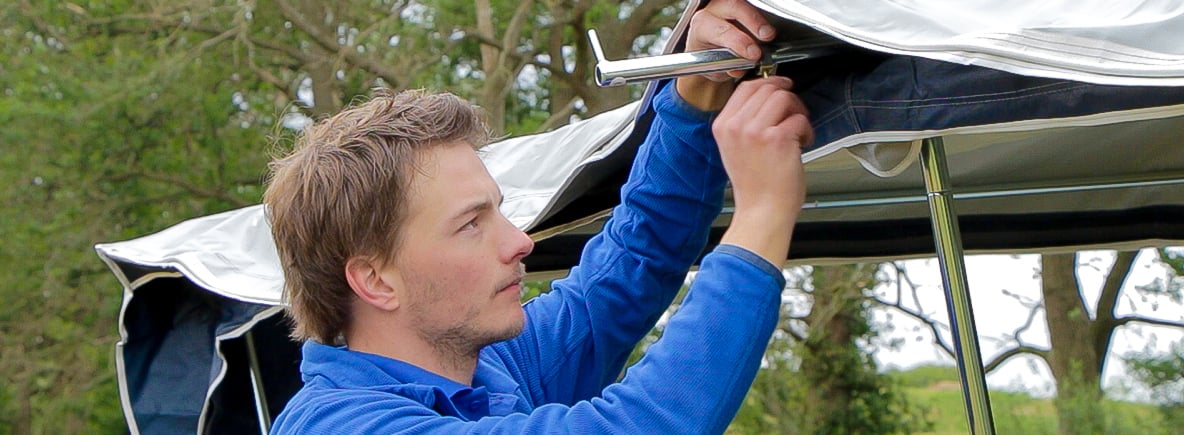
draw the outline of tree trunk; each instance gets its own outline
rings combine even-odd
[[[850,271],[845,267],[827,267],[815,266],[813,274],[814,287],[813,298],[813,307],[807,321],[810,326],[810,335],[805,344],[811,358],[823,368],[831,368],[833,363],[842,362],[835,357],[853,344],[850,325],[857,316],[859,298],[851,298],[851,286],[843,285],[849,278]],[[820,411],[817,415],[822,416],[830,415],[839,410],[846,409],[850,401],[850,395],[841,383],[841,378],[836,379],[832,370],[811,370],[810,366],[804,363],[809,379],[815,383],[809,394],[811,395],[810,406]]]
[[[1079,284],[1076,275],[1076,254],[1048,254],[1042,256],[1042,289],[1052,350],[1049,354],[1049,365],[1055,380],[1058,394],[1055,400],[1060,434],[1087,434],[1102,433],[1105,428],[1105,416],[1100,408],[1102,396],[1100,385],[1100,378],[1106,349],[1096,349],[1095,328],[1101,327],[1091,319],[1085,305],[1080,296]]]
[[[630,57],[634,40],[641,35],[642,30],[624,26],[613,17],[602,17],[601,21],[593,24],[598,33],[606,57],[613,61]],[[590,116],[614,109],[632,101],[629,85],[603,88],[593,88],[587,94],[583,95],[587,115]],[[590,50],[585,28],[581,26],[576,39],[581,42],[577,48],[577,54],[582,54],[581,59],[591,60],[587,54]]]
[[[338,55],[332,49],[313,44],[308,49],[315,54],[311,57],[315,60],[304,65],[312,86],[313,102],[312,106],[307,108],[309,114],[312,118],[317,119],[330,116],[340,111],[344,105],[340,83],[336,75],[337,69],[344,66],[338,64]],[[325,22],[324,17],[333,15],[328,9],[332,6],[318,2],[298,1],[292,3],[292,12],[301,18],[310,27],[304,30],[324,35],[336,35],[336,29]]]
[[[487,114],[489,127],[495,138],[505,134],[506,124],[506,97],[513,77],[505,64],[507,60],[498,48],[488,44],[480,44],[481,67],[485,77],[480,95],[479,103]],[[491,40],[495,40],[499,37],[493,24],[492,10],[489,0],[475,0],[478,31]]]
[[[318,119],[330,116],[340,111],[344,104],[341,97],[341,90],[336,80],[335,69],[329,60],[332,56],[320,49],[315,50],[324,54],[323,60],[306,66],[312,85],[314,103],[308,110],[313,119]]]
[[[584,47],[575,46],[576,55],[575,68],[572,72],[573,81],[553,80],[549,81],[550,104],[549,111],[551,117],[563,117],[573,111],[567,110],[568,104],[578,95],[578,90],[574,87],[572,82],[578,80],[581,84],[584,80],[582,74],[584,67],[578,55]],[[564,57],[565,35],[564,29],[560,28],[551,30],[547,44],[550,61],[554,68],[566,70],[566,61]],[[584,19],[582,13],[568,18],[575,32],[577,42],[585,38],[581,24]],[[549,5],[552,17],[563,17],[568,6],[566,3],[557,3]],[[561,126],[564,122],[556,122]]]
[[[874,364],[855,342],[871,334],[863,291],[875,284],[875,274],[878,264],[863,264],[842,266],[814,267],[812,278],[814,284],[812,309],[806,320],[809,325],[809,335],[804,343],[801,370],[807,384],[806,401],[801,405],[815,426],[807,430],[812,433],[840,433],[865,432],[870,428],[877,427],[885,416],[858,411],[854,405],[856,397],[878,389]]]

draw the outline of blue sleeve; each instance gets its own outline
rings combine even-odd
[[[732,246],[722,245],[706,256],[684,303],[670,321],[664,333],[639,362],[628,370],[624,379],[605,388],[600,396],[570,404],[550,404],[537,407],[531,412],[483,418],[472,422],[441,416],[426,407],[378,388],[366,390],[342,390],[319,397],[315,405],[289,406],[287,418],[273,427],[273,433],[402,433],[447,434],[622,433],[722,433],[740,405],[760,365],[761,358],[777,322],[784,279],[776,268],[748,251]]]
[[[656,113],[647,138],[640,147],[627,182],[622,188],[621,203],[614,210],[604,229],[584,246],[579,265],[565,278],[552,283],[552,291],[526,304],[527,322],[523,335],[497,348],[508,365],[517,365],[527,398],[537,406],[546,403],[572,403],[595,396],[617,379],[633,347],[651,329],[683,285],[687,271],[705,247],[710,224],[721,210],[726,178],[710,125],[713,114],[697,110],[681,99],[670,84],[656,94],[652,102]]]

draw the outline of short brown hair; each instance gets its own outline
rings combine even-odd
[[[284,296],[293,325],[292,337],[299,340],[313,339],[328,344],[338,344],[350,325],[349,312],[354,296],[344,276],[345,264],[352,256],[370,256],[383,263],[393,260],[400,240],[400,227],[406,216],[406,189],[414,177],[419,151],[436,145],[465,142],[477,148],[489,142],[489,133],[476,107],[452,94],[415,91],[397,93],[380,88],[371,99],[303,129],[290,153],[273,161],[263,199],[285,278]]]

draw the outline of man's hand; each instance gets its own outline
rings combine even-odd
[[[775,35],[775,29],[761,14],[757,9],[743,0],[711,0],[707,5],[692,16],[688,32],[686,51],[693,51],[717,48],[727,48],[745,58],[756,61],[761,59],[760,42],[772,40]],[[677,79],[677,91],[682,98],[697,108],[710,111],[719,110],[726,102],[734,87],[734,79],[743,76],[745,71],[740,70],[726,73],[715,73],[706,75],[686,76]],[[754,39],[751,35],[755,35],[760,40]]]
[[[713,132],[718,142],[724,166],[732,183],[735,206],[732,223],[720,242],[744,247],[779,266],[786,260],[793,228],[805,199],[805,179],[800,150],[814,139],[803,102],[791,92],[792,80],[777,76],[741,82],[713,124]]]

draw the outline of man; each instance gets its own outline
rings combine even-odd
[[[654,97],[656,117],[606,229],[586,245],[580,265],[549,292],[521,306],[522,261],[534,243],[499,213],[500,191],[473,150],[487,141],[473,107],[452,96],[417,93],[379,94],[373,99],[307,129],[293,154],[275,162],[265,200],[285,274],[294,337],[305,341],[302,371],[305,384],[272,426],[275,433],[719,433],[730,423],[752,381],[777,318],[784,279],[777,268],[787,256],[790,235],[805,195],[800,150],[813,134],[788,79],[778,77],[735,84],[729,75],[683,77]],[[716,0],[693,16],[687,50],[726,47],[755,60],[760,54],[752,35],[770,41],[773,28],[744,0]],[[676,294],[687,271],[705,245],[708,228],[720,210],[729,174],[737,208],[720,246],[707,255],[683,305],[645,357],[614,384],[632,347],[649,331]]]

